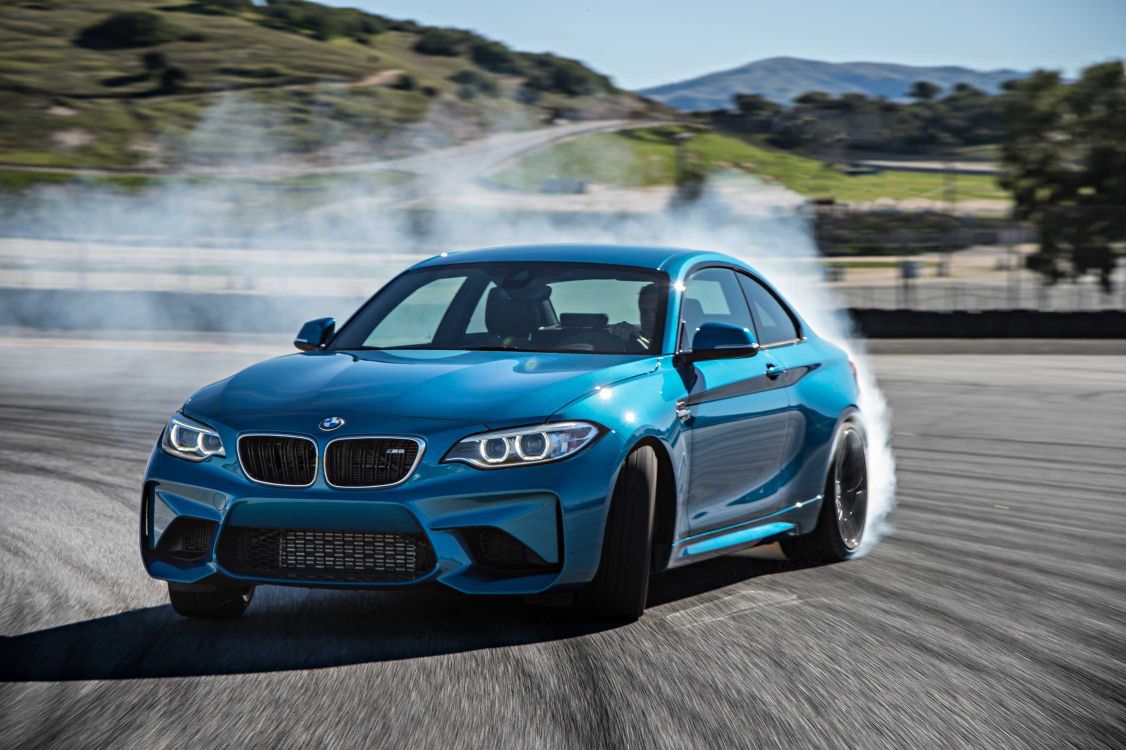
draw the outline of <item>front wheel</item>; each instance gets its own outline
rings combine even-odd
[[[194,618],[215,619],[233,618],[243,614],[249,605],[254,593],[254,586],[241,587],[225,586],[197,590],[181,588],[174,589],[170,586],[168,592],[171,606],[181,616]]]
[[[847,558],[859,548],[865,529],[867,512],[868,480],[864,434],[858,422],[850,418],[841,425],[836,435],[824,494],[816,528],[811,533],[781,541],[782,550],[790,560],[805,562],[832,562]]]
[[[605,529],[603,548],[598,572],[590,584],[576,595],[576,604],[583,612],[597,618],[631,622],[637,620],[644,611],[647,598],[651,563],[651,550],[658,471],[656,454],[651,447],[642,446],[630,453],[623,466],[613,493]]]

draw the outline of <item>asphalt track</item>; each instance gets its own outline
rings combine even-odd
[[[894,439],[900,490],[893,531],[867,558],[804,570],[774,558],[734,556],[658,577],[644,619],[624,628],[578,622],[512,601],[473,600],[435,590],[394,594],[262,588],[247,616],[231,623],[180,620],[165,604],[163,587],[145,576],[136,549],[138,486],[147,453],[164,420],[190,388],[262,356],[261,348],[31,345],[0,341],[0,681],[0,746],[265,747],[706,747],[869,748],[1032,747],[1122,748],[1126,737],[1126,357],[1069,355],[879,355],[874,361],[895,413]]]

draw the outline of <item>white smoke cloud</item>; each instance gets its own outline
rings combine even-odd
[[[819,278],[818,253],[800,195],[741,176],[724,176],[713,180],[701,201],[667,211],[669,191],[595,189],[590,195],[552,196],[507,193],[486,187],[474,165],[501,165],[509,146],[452,155],[437,153],[418,177],[377,180],[357,174],[342,176],[317,175],[297,190],[258,179],[277,176],[283,160],[255,125],[263,116],[247,104],[225,99],[186,141],[203,151],[210,177],[167,180],[134,193],[88,186],[50,187],[6,206],[0,217],[3,235],[63,238],[89,249],[70,259],[84,273],[97,274],[105,252],[91,243],[140,243],[164,269],[185,268],[179,290],[201,291],[200,265],[212,264],[229,279],[229,290],[255,289],[263,277],[286,273],[298,281],[287,287],[296,292],[340,288],[373,290],[420,255],[488,245],[575,242],[661,245],[712,249],[739,257],[766,274],[818,332],[846,349],[858,368],[869,455],[869,524],[861,554],[870,550],[885,531],[895,496],[894,460],[890,448],[890,414],[863,345],[830,290]],[[134,316],[160,321],[167,311],[134,301]],[[228,161],[215,164],[211,149],[217,140],[240,139],[246,143],[227,144]],[[278,321],[288,321],[294,313],[284,295],[271,298]],[[615,150],[598,157],[630,170],[630,153]],[[411,141],[410,129],[393,135],[397,145]],[[423,122],[418,133],[452,130]],[[349,152],[344,168],[365,161],[364,157]],[[169,321],[167,327],[191,327],[191,321]],[[350,262],[361,268],[360,276],[344,267]],[[211,258],[202,248],[225,249]],[[341,307],[352,307],[354,301],[343,295]],[[87,311],[94,322],[98,311]]]

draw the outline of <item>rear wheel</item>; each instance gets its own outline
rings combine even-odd
[[[590,584],[577,595],[576,603],[582,611],[594,617],[613,620],[634,621],[644,612],[647,597],[651,563],[651,549],[658,470],[656,454],[651,447],[643,446],[633,451],[626,459],[615,486],[605,530],[603,548],[598,572]]]
[[[245,611],[253,597],[254,586],[241,587],[223,586],[200,590],[179,588],[173,589],[170,585],[168,593],[172,608],[182,616],[195,618],[218,619],[237,617]]]
[[[781,547],[790,560],[807,562],[829,562],[845,559],[859,548],[865,529],[867,512],[868,482],[864,435],[856,419],[849,419],[842,424],[835,439],[828,477],[816,528],[812,533],[781,541]]]

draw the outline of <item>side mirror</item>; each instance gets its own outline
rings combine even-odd
[[[755,341],[752,333],[746,329],[739,326],[717,322],[707,322],[702,324],[693,337],[692,342],[692,350],[679,355],[683,362],[694,362],[718,359],[741,358],[751,357],[758,353],[760,347]]]
[[[293,343],[296,348],[302,351],[308,351],[318,349],[324,346],[335,332],[335,320],[331,318],[322,318],[309,321],[303,325]]]

